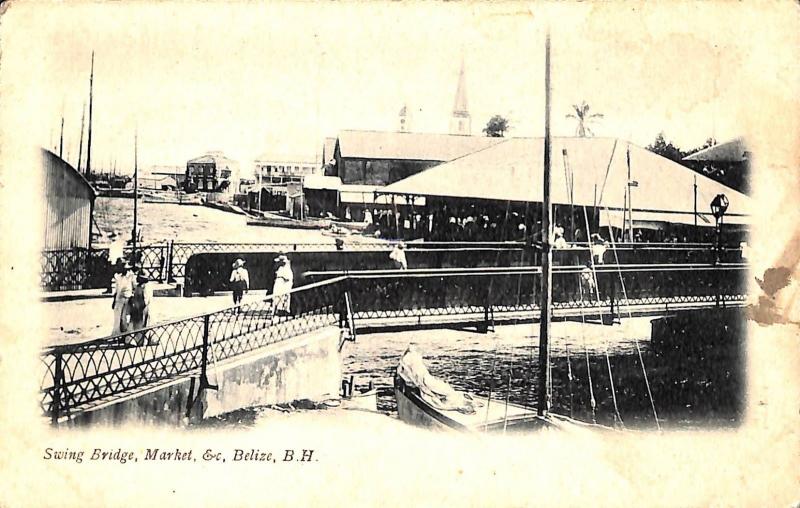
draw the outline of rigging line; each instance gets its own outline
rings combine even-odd
[[[593,388],[592,376],[590,366],[590,360],[584,332],[585,320],[582,305],[579,306],[582,324],[581,329],[581,337],[584,348],[586,362],[590,399],[590,403],[592,411],[592,420],[595,425],[596,423],[596,401]],[[582,304],[583,300],[583,289],[579,280],[579,294]]]
[[[508,416],[508,406],[510,397],[512,377],[513,377],[514,356],[513,347],[513,343],[510,347],[510,355],[511,357],[509,370],[507,387],[505,403],[505,408],[503,422],[503,433],[505,434],[507,426]]]
[[[613,404],[617,421],[624,427],[624,423],[621,417],[618,407],[614,384],[612,371],[608,349],[608,341],[606,341],[605,354]],[[603,316],[602,308],[600,300],[599,288],[595,263],[593,254],[591,251],[592,244],[590,240],[590,263],[591,265],[599,314],[602,322]],[[588,233],[589,229],[588,216],[584,204],[583,208],[585,223]]]
[[[655,420],[657,428],[660,432],[661,429],[655,404],[650,385],[649,380],[644,362],[638,337],[634,334],[635,345],[641,366],[646,387],[652,410]],[[632,318],[632,313],[624,281],[621,270],[617,251],[610,224],[609,223],[608,227],[612,245],[612,251],[614,252],[617,269],[626,309],[630,320]]]
[[[601,189],[599,200],[596,204],[598,207],[602,202],[605,188],[610,171],[610,169],[615,153],[618,140],[615,138],[611,155],[609,159],[606,171]]]
[[[489,395],[487,401],[486,416],[484,426],[484,431],[486,431],[488,426],[489,411],[491,402],[492,390],[492,384],[494,380],[495,370],[495,364],[498,346],[498,340],[495,340],[495,342],[492,354],[492,365],[489,389]],[[508,221],[510,210],[511,201],[508,200],[504,217],[503,224],[501,231],[501,239],[505,239],[505,233]],[[490,280],[487,299],[491,302],[491,300],[493,289],[494,278],[490,278]],[[500,251],[496,253],[495,266],[499,265],[500,257]],[[495,337],[497,339],[496,334]]]
[[[490,408],[492,397],[492,388],[494,379],[495,367],[497,348],[497,341],[495,341],[495,346],[493,350],[492,358],[491,371],[489,383],[489,391],[487,399],[486,414],[484,424],[484,431],[487,431],[488,427],[488,421]],[[496,335],[494,339],[497,339]]]
[[[566,353],[568,372],[569,396],[569,408],[570,418],[574,417],[573,416],[573,375],[571,365],[569,347],[569,343],[565,342]]]

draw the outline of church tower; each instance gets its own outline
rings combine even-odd
[[[407,106],[404,104],[399,113],[399,132],[409,132],[409,126],[407,110]]]
[[[461,135],[471,135],[471,118],[467,104],[464,61],[462,56],[461,67],[458,82],[454,105],[451,118],[450,129],[450,134]]]

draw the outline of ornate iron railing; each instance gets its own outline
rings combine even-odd
[[[348,317],[362,323],[380,319],[446,316],[485,322],[504,314],[524,314],[529,318],[536,311],[541,273],[539,267],[400,270],[309,273],[309,277],[325,279],[293,290],[289,296],[269,296],[264,300],[83,343],[48,347],[41,356],[45,371],[41,387],[41,407],[54,421],[99,402],[153,383],[196,372],[205,378],[209,364],[229,358],[329,325],[348,326]],[[742,302],[746,296],[746,266],[742,264],[722,265],[605,265],[597,267],[597,286],[585,286],[586,268],[581,266],[556,267],[553,276],[553,307],[560,310],[583,309],[588,313],[624,314],[625,306],[662,305],[705,302]],[[288,309],[288,313],[279,316],[276,310]]]
[[[147,385],[197,371],[204,378],[209,364],[330,325],[338,324],[341,303],[339,279],[298,288],[286,295],[268,297],[264,300],[78,344],[53,346],[45,349],[41,356],[45,370],[41,388],[41,404],[44,411],[54,421],[93,404]]]
[[[333,243],[177,243],[169,241],[169,243],[138,246],[135,262],[151,280],[162,282],[174,282],[186,276],[186,266],[193,255],[211,253],[330,251],[337,249]],[[78,248],[66,250],[43,250],[41,257],[40,285],[44,290],[53,291],[99,288],[107,286],[113,274],[108,258],[108,249],[93,249]],[[620,263],[697,263],[712,262],[716,257],[711,244],[634,243],[616,244],[616,251]],[[470,267],[470,250],[518,250],[526,246],[521,242],[425,242],[407,244],[410,251],[451,251],[453,266]],[[581,263],[587,256],[588,248],[587,244],[572,244],[577,248],[554,251],[555,261],[564,265]],[[344,248],[348,251],[388,251],[393,245],[386,242],[348,242]],[[741,260],[741,251],[736,248],[728,248],[722,252],[722,262],[737,262]],[[524,264],[539,265],[535,248]],[[124,253],[130,259],[131,249],[127,248]]]

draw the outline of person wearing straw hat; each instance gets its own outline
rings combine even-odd
[[[293,273],[290,261],[285,253],[281,253],[275,260],[277,267],[272,290],[273,298],[273,315],[289,315],[291,310],[290,293],[293,287]]]
[[[249,289],[249,275],[248,270],[244,268],[245,262],[242,258],[237,258],[233,264],[230,278],[230,282],[233,292],[233,301],[234,305],[239,305],[243,298],[244,293]]]

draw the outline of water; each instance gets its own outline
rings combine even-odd
[[[612,426],[622,421],[627,428],[655,429],[656,425],[637,349],[638,341],[661,427],[671,429],[734,428],[740,423],[743,409],[743,374],[739,341],[731,340],[721,347],[708,345],[699,340],[693,349],[656,353],[650,345],[650,318],[630,318],[615,326],[574,322],[557,322],[552,325],[551,356],[552,393],[551,410],[580,420]],[[378,389],[378,410],[388,415],[396,416],[393,382],[394,371],[402,354],[412,341],[416,344],[432,374],[445,380],[459,390],[534,407],[537,399],[538,323],[498,327],[494,333],[484,334],[466,330],[445,329],[382,333],[360,335],[355,342],[348,342],[343,349],[345,375],[355,375],[358,385],[366,385],[370,380]],[[205,423],[200,426],[251,424],[259,422],[261,407],[232,413]],[[592,411],[592,394],[597,403]]]
[[[138,206],[138,220],[142,234],[143,245],[160,243],[168,239],[186,243],[203,243],[207,242],[226,243],[322,243],[334,245],[333,237],[324,235],[321,231],[265,227],[261,226],[247,226],[247,217],[198,205],[188,205],[149,203],[140,200]],[[134,199],[98,197],[95,202],[95,220],[102,231],[107,232],[115,230],[129,236],[132,229]]]
[[[634,318],[612,327],[599,324],[554,323],[551,347],[552,411],[584,421],[612,425],[617,423],[617,410],[626,427],[656,428],[655,421],[637,349],[637,339],[661,426],[681,428],[736,426],[740,420],[742,407],[740,359],[742,355],[734,340],[727,347],[701,348],[701,354],[656,354],[650,347],[650,319]],[[413,341],[425,358],[431,373],[446,380],[459,390],[503,400],[535,407],[537,398],[538,324],[499,327],[495,333],[484,334],[461,330],[432,330],[364,335],[345,347],[345,371],[366,382],[370,380],[380,389],[379,409],[390,414],[396,410],[392,391],[394,370],[407,345]],[[596,406],[593,415],[589,385],[590,373]],[[617,404],[615,410],[611,381],[612,377]]]

